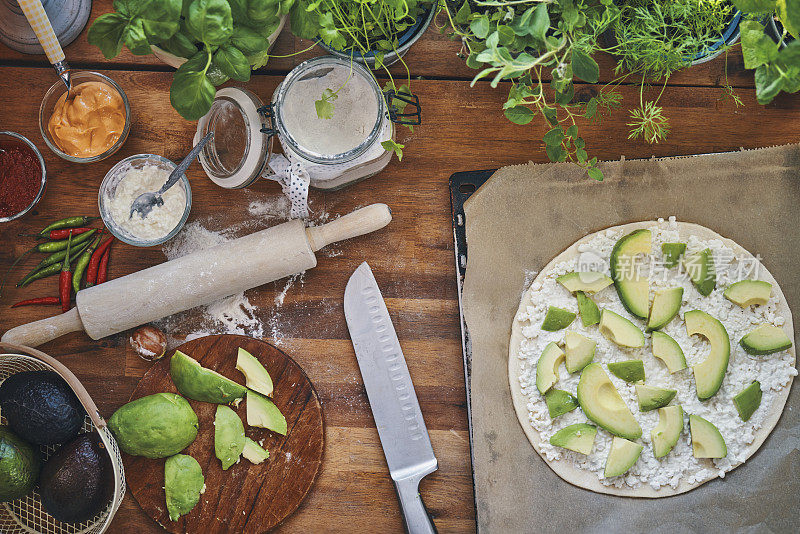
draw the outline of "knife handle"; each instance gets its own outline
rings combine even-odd
[[[419,493],[419,482],[421,478],[413,476],[405,479],[394,480],[396,490],[401,506],[406,531],[410,534],[436,534],[437,530],[425,506]]]

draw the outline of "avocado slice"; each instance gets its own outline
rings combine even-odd
[[[646,327],[647,332],[661,329],[677,315],[682,303],[682,297],[684,291],[682,287],[677,287],[668,289],[656,291],[654,297],[651,307]]]
[[[567,327],[573,322],[576,317],[576,314],[558,307],[550,306],[543,321],[541,328],[546,331],[557,331]]]
[[[613,362],[607,364],[609,371],[624,381],[631,383],[642,382],[645,380],[645,372],[642,360],[625,360],[627,361]]]
[[[572,272],[555,278],[559,283],[572,293],[579,291],[586,293],[595,293],[607,287],[613,283],[612,279],[604,274],[595,272]]]
[[[578,401],[574,396],[565,391],[556,389],[551,389],[544,395],[550,417],[554,419],[555,418],[571,411],[578,407]]]
[[[655,331],[651,333],[652,348],[653,356],[663,361],[670,373],[674,373],[687,367],[687,365],[684,354],[678,343],[669,335],[659,331]]]
[[[568,426],[558,431],[550,438],[549,442],[553,445],[565,448],[586,455],[590,454],[592,450],[597,431],[595,426],[585,423],[577,423]]]
[[[733,397],[733,402],[740,416],[743,421],[747,422],[759,406],[762,398],[762,392],[759,381],[754,381],[739,393]]]
[[[570,331],[565,334],[565,352],[566,356],[565,360],[568,373],[574,373],[581,370],[592,361],[595,353],[596,345],[595,341],[573,331]]]
[[[708,248],[685,257],[684,258],[684,266],[693,284],[700,294],[707,297],[716,287],[716,271],[712,251]]]
[[[640,274],[635,262],[636,256],[640,254],[651,254],[651,231],[646,229],[639,229],[619,239],[613,248],[610,257],[611,277],[614,283],[621,301],[626,310],[633,315],[642,319],[646,319],[649,311],[649,280]]]
[[[273,383],[269,374],[262,364],[254,356],[244,349],[240,347],[238,350],[236,368],[245,375],[247,388],[251,389],[268,397],[272,395],[273,389]]]
[[[0,502],[7,502],[23,497],[33,490],[40,473],[40,458],[38,452],[29,444],[14,433],[7,426],[0,426]]]
[[[715,425],[700,416],[694,415],[689,415],[690,430],[694,457],[699,458],[722,458],[727,456],[727,448],[723,437]]]
[[[673,405],[659,408],[658,413],[659,417],[659,421],[655,428],[651,431],[651,438],[654,457],[659,458],[665,456],[672,450],[677,443],[684,426],[683,415],[683,408],[679,405]]]
[[[644,385],[636,385],[635,389],[638,400],[640,411],[649,411],[666,406],[677,394],[677,390]]]
[[[221,404],[228,404],[244,397],[247,389],[243,386],[210,369],[203,367],[194,359],[180,351],[176,350],[170,361],[170,372],[173,382],[180,393],[186,397],[197,401]]]
[[[250,438],[246,437],[242,455],[249,461],[254,464],[259,464],[269,458],[269,451],[263,448]]]
[[[565,354],[556,343],[552,342],[545,347],[537,363],[536,370],[536,381],[537,389],[543,394],[547,392],[558,380],[558,368],[565,360]]]
[[[579,313],[581,318],[581,322],[584,327],[587,327],[599,323],[601,315],[598,307],[593,300],[581,291],[577,291],[575,295],[577,299]]]
[[[589,419],[610,432],[621,437],[632,440],[640,438],[642,433],[642,429],[610,380],[599,363],[591,363],[582,371],[577,388],[577,397],[581,408]]]
[[[601,313],[601,319],[599,325],[599,330],[606,338],[615,343],[622,346],[635,348],[642,347],[645,341],[644,335],[640,329],[629,320],[607,309],[603,309]]]
[[[792,347],[792,341],[786,333],[780,328],[766,323],[757,327],[752,331],[747,334],[740,340],[740,344],[747,353],[754,355],[766,355],[786,350]]]
[[[732,284],[725,289],[723,294],[727,299],[741,307],[746,308],[752,305],[766,305],[771,295],[772,286],[769,282],[757,280],[743,280]]]
[[[287,434],[287,424],[286,419],[274,403],[268,398],[252,391],[247,391],[247,426],[265,428],[283,435]]]
[[[221,460],[223,470],[226,470],[234,464],[238,462],[245,444],[245,433],[243,424],[239,416],[230,407],[218,404],[214,421],[215,433],[214,444],[216,457]]]
[[[603,476],[607,478],[621,475],[628,471],[637,461],[643,449],[643,445],[615,436],[612,441],[611,447],[606,462]]]
[[[680,261],[681,256],[683,255],[686,249],[686,243],[663,243],[661,246],[662,252],[664,256],[664,266],[667,268],[671,268],[677,265]]]
[[[683,314],[688,335],[699,334],[707,338],[711,346],[710,353],[704,361],[692,367],[695,379],[698,398],[702,400],[708,399],[717,393],[722,384],[728,365],[730,354],[730,343],[728,333],[720,321],[705,312],[698,310],[691,310]]]
[[[170,520],[177,521],[180,516],[188,514],[198,503],[205,486],[205,482],[201,466],[193,457],[181,453],[167,458],[165,465],[165,486],[166,502]]]

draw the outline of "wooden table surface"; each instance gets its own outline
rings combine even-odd
[[[422,482],[421,493],[441,532],[468,532],[476,529],[448,189],[448,178],[453,172],[546,161],[541,140],[545,128],[537,120],[524,127],[506,121],[500,109],[508,88],[493,89],[483,81],[470,88],[471,72],[457,55],[461,46],[431,28],[406,56],[423,109],[424,124],[413,132],[401,131],[398,140],[406,145],[403,163],[393,162],[378,176],[336,192],[311,191],[313,216],[343,214],[371,202],[386,202],[393,210],[394,220],[385,230],[336,246],[332,253],[320,254],[318,266],[290,287],[281,306],[275,304],[287,282],[275,282],[246,293],[265,326],[263,338],[283,348],[305,369],[323,399],[326,427],[326,446],[321,474],[304,504],[278,530],[288,532],[401,532],[401,517],[345,324],[342,306],[344,286],[351,272],[365,259],[372,266],[400,338],[440,468]],[[196,125],[181,118],[170,106],[168,92],[173,70],[150,56],[134,56],[126,51],[110,62],[86,41],[86,31],[64,51],[74,68],[100,70],[118,81],[131,101],[133,121],[129,139],[117,155],[93,165],[70,164],[47,149],[38,130],[37,113],[43,93],[57,79],[43,56],[25,56],[0,46],[0,129],[17,131],[33,140],[44,154],[48,172],[47,193],[34,211],[18,221],[0,226],[0,266],[4,267],[32,244],[16,235],[36,231],[48,222],[69,215],[97,213],[97,189],[104,174],[118,160],[135,153],[157,153],[177,161],[188,151]],[[755,102],[752,73],[743,70],[741,55],[735,51],[728,56],[728,79],[745,104],[738,108],[724,99],[725,57],[673,75],[661,101],[673,129],[668,139],[657,146],[627,139],[624,110],[582,130],[589,150],[602,159],[639,158],[692,154],[776,145],[800,141],[800,97],[782,95],[767,107]],[[41,347],[64,362],[83,382],[106,417],[126,401],[148,366],[134,354],[124,333],[97,342],[76,333]],[[254,219],[248,212],[249,203],[280,198],[279,185],[262,179],[246,190],[222,190],[207,179],[198,164],[188,172],[194,194],[191,220],[216,229],[243,223],[250,231],[274,224],[278,220]],[[8,311],[7,305],[23,298],[56,293],[56,284],[54,278],[20,290],[12,288],[1,296],[0,331],[53,313],[51,309],[25,308]],[[303,59],[322,53],[316,49],[288,58],[273,59],[244,86],[266,100],[285,74]],[[110,277],[116,277],[165,261],[160,248],[139,249],[117,243],[112,256]],[[128,494],[109,532],[161,532]],[[282,56],[306,49],[311,43],[294,39],[286,29],[272,52]],[[111,9],[111,0],[95,0],[91,20]],[[610,79],[614,58],[602,57],[602,79]],[[628,104],[638,97],[637,86],[620,88]],[[39,260],[31,258],[22,263],[21,273]]]

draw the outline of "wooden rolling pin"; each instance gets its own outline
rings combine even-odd
[[[76,297],[76,307],[63,314],[10,329],[2,337],[2,342],[35,347],[68,333],[83,330],[93,339],[99,339],[198,306],[316,267],[315,252],[330,244],[381,229],[391,221],[391,212],[386,204],[374,204],[360,209],[322,226],[306,228],[302,221],[294,220],[200,251],[79,291]]]

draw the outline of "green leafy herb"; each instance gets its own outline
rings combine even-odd
[[[397,143],[394,139],[390,139],[382,142],[381,145],[384,149],[388,151],[392,151],[397,155],[398,161],[402,161],[403,154],[403,150],[405,147],[405,145]]]
[[[210,108],[215,95],[215,88],[206,75],[211,63],[211,55],[208,50],[200,51],[177,69],[170,90],[170,101],[174,108],[184,117],[190,120],[196,120],[203,116]]]
[[[319,119],[332,119],[334,112],[334,106],[333,102],[338,98],[338,90],[334,92],[331,88],[327,88],[323,90],[322,97],[314,102],[317,115]]]

